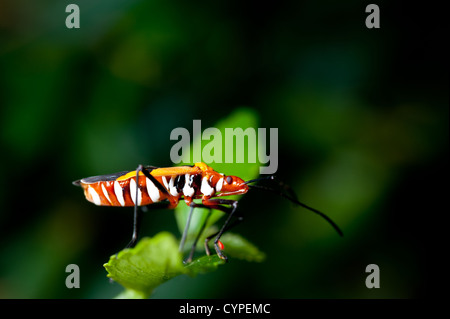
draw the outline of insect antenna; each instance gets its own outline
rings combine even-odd
[[[245,184],[253,183],[259,181],[263,180],[272,179],[272,180],[275,179],[275,176],[271,175],[263,177],[262,177],[255,179],[250,180],[245,182]],[[251,186],[253,185],[248,185]]]
[[[285,194],[284,192],[265,186],[259,185],[247,185],[251,188],[264,190],[269,191],[289,200],[294,203],[307,209],[319,215],[327,221],[337,232],[341,236],[343,236],[343,232],[341,230],[333,220],[325,214],[303,203],[298,200],[296,195],[292,188],[285,184],[281,182],[278,184],[283,187],[289,194]],[[257,181],[261,180],[270,179],[275,179],[275,176],[269,176],[253,180],[247,181],[246,184]]]

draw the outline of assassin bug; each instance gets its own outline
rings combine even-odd
[[[263,179],[273,179],[273,176],[246,181],[236,176],[227,176],[217,172],[204,163],[199,162],[192,166],[185,166],[161,168],[150,166],[139,165],[135,171],[123,171],[118,173],[85,178],[73,182],[74,185],[82,187],[87,200],[97,205],[108,206],[134,206],[134,215],[132,239],[126,247],[131,247],[136,243],[138,236],[139,206],[144,206],[160,202],[167,202],[167,208],[175,208],[182,197],[190,209],[187,222],[180,243],[180,252],[183,248],[194,208],[200,207],[219,210],[229,215],[220,230],[216,233],[206,238],[205,243],[205,248],[207,255],[211,254],[207,243],[215,236],[214,247],[220,259],[228,260],[222,251],[223,247],[220,238],[224,232],[242,220],[242,218],[238,218],[234,223],[230,223],[236,211],[238,204],[237,200],[224,199],[219,197],[248,193],[249,188],[256,188],[276,192],[274,189],[258,185],[248,185]],[[334,222],[324,214],[298,201],[294,194],[290,196],[278,191],[278,194],[324,217],[336,230],[342,237],[342,232]],[[191,262],[199,238],[206,224],[205,220],[185,262]],[[202,203],[195,203],[193,199],[201,199]]]

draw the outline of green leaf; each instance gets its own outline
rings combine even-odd
[[[224,253],[231,257],[237,258],[251,262],[263,262],[266,256],[264,252],[260,251],[257,247],[241,236],[237,234],[226,232],[221,238],[221,240],[224,245]]]
[[[216,128],[220,131],[222,138],[222,163],[205,163],[213,167],[216,171],[230,175],[237,175],[245,180],[254,178],[259,175],[259,169],[260,165],[257,154],[254,154],[256,159],[256,163],[248,163],[248,148],[245,151],[244,163],[236,163],[235,159],[232,163],[225,163],[225,152],[227,144],[233,143],[233,149],[234,159],[236,156],[236,141],[226,140],[225,135],[226,129],[233,129],[240,128],[244,130],[251,128],[255,129],[255,133],[258,134],[259,118],[258,114],[255,110],[245,107],[241,107],[232,112],[229,116],[220,120],[212,126]],[[189,153],[185,154],[182,159],[182,164],[191,163],[193,156],[193,146],[191,145]],[[192,136],[193,140],[197,141],[200,139],[202,151],[204,147],[212,141],[201,139],[201,136]],[[202,127],[202,130],[206,129],[208,127]]]
[[[149,296],[146,293],[139,291],[127,288],[125,288],[121,293],[114,298],[115,299],[145,299]]]
[[[174,236],[167,232],[162,232],[151,238],[143,238],[133,249],[125,249],[121,251],[116,255],[111,256],[109,262],[104,265],[108,273],[108,277],[119,283],[126,288],[137,292],[142,296],[148,297],[152,292],[155,287],[176,276],[185,273],[185,269],[182,261],[182,257],[178,250],[178,243]]]
[[[216,255],[208,256],[206,255],[196,259],[185,267],[188,275],[192,276],[196,276],[198,274],[210,272],[215,270],[221,265],[225,264],[225,261],[221,259]]]
[[[160,232],[152,238],[146,237],[139,241],[137,245],[133,248],[121,250],[117,255],[111,256],[109,262],[104,264],[104,266],[108,273],[108,277],[124,286],[125,290],[115,298],[121,299],[138,298],[148,298],[156,287],[178,275],[186,274],[192,276],[210,271],[216,270],[218,266],[225,263],[217,255],[200,257],[187,265],[183,265],[183,258],[181,254],[178,250],[178,242],[174,236],[167,232]]]
[[[208,272],[215,271],[221,265],[225,264],[225,261],[219,258],[212,249],[213,256],[209,256],[203,255],[187,265],[183,264],[183,258],[181,254],[178,250],[178,242],[173,235],[167,232],[160,232],[152,238],[146,237],[139,241],[137,245],[133,248],[121,250],[117,255],[111,256],[109,262],[103,265],[108,273],[108,277],[121,284],[126,289],[115,298],[120,299],[129,299],[148,298],[156,287],[178,275],[184,275],[194,276]],[[228,256],[249,261],[262,261],[265,255],[252,244],[237,234],[226,233],[222,238],[225,246],[225,252]]]

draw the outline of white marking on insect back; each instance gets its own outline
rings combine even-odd
[[[195,175],[191,175],[189,179],[189,186],[192,187],[194,181]],[[188,175],[187,173],[186,175]]]
[[[166,176],[162,176],[162,180],[165,187],[169,192],[169,186],[167,182]]]
[[[137,193],[138,199],[137,206],[140,206],[142,201],[142,193],[140,189],[136,187],[138,186],[137,185],[134,179],[130,179],[130,196],[134,204],[136,204],[136,190],[137,188]]]
[[[203,177],[201,185],[201,191],[204,195],[209,196],[213,195],[214,193],[214,188],[212,188],[208,182],[208,181],[207,177]]]
[[[114,192],[116,196],[117,199],[121,205],[121,206],[125,206],[125,203],[123,195],[123,190],[119,183],[120,182],[115,181],[114,184]]]
[[[188,197],[192,197],[194,195],[195,191],[196,190],[192,187],[193,179],[194,178],[189,179],[190,177],[190,175],[189,174],[185,174],[185,183],[184,187],[182,191],[184,195],[184,196]],[[194,176],[193,174],[192,176]]]
[[[112,203],[109,197],[109,195],[103,183],[102,182],[101,186],[103,193],[103,194],[107,200],[108,200],[110,204]]]
[[[178,196],[179,194],[177,190],[176,186],[174,186],[174,183],[175,177],[171,177],[170,181],[169,182],[169,191],[172,196]]]
[[[101,200],[99,195],[92,187],[88,187],[88,191],[94,203],[94,204],[98,205],[101,205]]]
[[[219,180],[216,185],[216,191],[219,192],[220,192],[223,186],[223,184],[224,180],[223,175]]]
[[[147,191],[153,203],[158,202],[160,198],[160,194],[159,190],[149,178],[146,178],[146,181]]]

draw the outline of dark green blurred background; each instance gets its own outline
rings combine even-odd
[[[171,167],[169,153],[174,141],[169,140],[171,129],[182,126],[192,130],[192,119],[201,119],[205,129],[244,105],[258,113],[261,127],[279,127],[279,178],[292,185],[302,201],[328,214],[345,231],[342,239],[322,219],[275,196],[255,191],[242,197],[240,209],[246,212],[246,221],[235,229],[267,254],[265,263],[249,263],[235,259],[215,272],[194,278],[181,276],[157,288],[154,298],[225,298],[229,297],[280,298],[405,298],[426,296],[428,274],[425,238],[431,222],[437,223],[435,202],[445,195],[435,180],[448,178],[448,68],[440,59],[445,56],[438,21],[427,8],[415,8],[408,2],[377,1],[381,11],[381,29],[366,29],[365,1],[310,1],[237,3],[225,1],[145,1],[141,0],[51,1],[0,0],[0,139],[2,176],[0,183],[0,298],[112,298],[122,290],[118,284],[109,282],[102,264],[127,243],[131,234],[132,210],[94,206],[70,182],[83,177],[134,169],[139,163]],[[151,236],[165,229],[179,235],[173,212],[160,210],[145,215],[142,235]],[[75,263],[81,267],[81,289],[65,288],[65,265]],[[81,6],[81,29],[67,29],[65,7],[72,2]],[[365,288],[366,265],[376,263],[381,269],[381,289]]]

